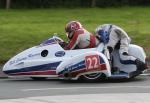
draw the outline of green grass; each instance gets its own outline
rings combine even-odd
[[[71,20],[79,20],[88,31],[94,32],[95,28],[100,24],[106,23],[110,23],[115,24],[123,28],[129,35],[132,39],[132,42],[137,44],[141,46],[145,49],[147,56],[150,57],[150,7],[136,7],[128,8],[130,7],[125,7],[123,8],[109,8],[105,9],[95,8],[86,8],[68,9],[64,9],[60,8],[56,9],[50,9],[28,10],[10,10],[8,11],[0,9],[0,62],[2,62],[6,61],[11,57],[15,55],[25,49],[33,46],[38,44],[42,41],[50,37],[55,33],[59,33],[62,38],[66,40],[67,40],[65,35],[64,28],[66,23]]]

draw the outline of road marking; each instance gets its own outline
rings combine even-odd
[[[109,93],[105,94],[85,94],[71,95],[67,95],[51,96],[45,96],[35,97],[31,97],[16,99],[12,99],[0,100],[0,103],[149,103],[150,101],[150,93],[125,93],[127,94],[121,93]]]
[[[112,89],[125,88],[139,88],[146,89],[150,89],[150,86],[144,86],[146,85],[142,86],[114,86],[100,87],[72,87],[58,88],[45,88],[31,89],[22,89],[23,92],[34,91],[39,91],[52,90],[67,90],[72,89],[70,90],[77,89]]]

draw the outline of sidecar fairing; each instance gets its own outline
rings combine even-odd
[[[134,64],[125,64],[121,63],[121,61],[119,57],[119,51],[117,50],[116,49],[113,53],[113,67],[118,68],[118,73],[112,73],[111,70],[108,60],[107,60],[105,55],[102,53],[104,48],[104,45],[100,44],[96,49],[92,49],[89,51],[88,52],[79,54],[74,57],[70,58],[67,60],[63,62],[58,66],[56,71],[60,79],[75,79],[75,80],[81,77],[87,80],[97,80],[105,78],[113,78],[117,79],[128,78],[132,78],[137,76],[143,73],[144,69],[148,69],[146,67],[142,67],[144,68],[143,71],[138,71],[136,65]],[[138,58],[146,64],[146,60],[145,62],[146,56],[144,50],[140,47],[136,45],[130,44],[129,49],[129,54],[134,56]]]
[[[5,64],[3,68],[3,72],[9,76],[13,76],[30,77],[41,77],[45,78],[49,77],[53,77],[57,78],[58,76],[56,73],[56,69],[60,70],[57,68],[63,65],[63,64],[67,62],[70,65],[78,63],[82,65],[81,67],[82,67],[83,65],[85,70],[80,73],[80,75],[83,74],[85,74],[93,72],[97,72],[98,71],[88,70],[86,71],[84,58],[83,57],[95,55],[98,56],[99,60],[98,63],[103,63],[103,64],[103,66],[106,66],[105,64],[107,64],[104,62],[108,62],[104,55],[96,50],[98,49],[96,48],[87,49],[69,50],[65,50],[59,45],[59,41],[63,41],[61,39],[57,37],[53,37],[45,41],[39,45],[28,49],[20,53],[13,57]],[[110,75],[110,69],[108,63],[107,66],[107,67],[105,67],[105,71],[103,70],[109,77]],[[79,70],[78,71],[83,68],[78,67],[75,67]],[[106,68],[108,68],[109,68],[107,72],[106,73]],[[60,68],[63,69],[65,68]],[[78,73],[77,75],[79,75]],[[76,76],[75,78],[77,78]],[[80,58],[81,57],[83,58]]]
[[[125,65],[120,62],[118,54],[118,50],[114,51],[114,66],[119,67],[120,71],[125,72],[122,74],[120,73],[116,75],[111,73],[111,69],[108,61],[105,55],[102,53],[104,49],[104,44],[100,44],[98,47],[94,48],[85,49],[69,50],[64,50],[58,42],[62,42],[62,40],[54,35],[54,37],[49,39],[45,41],[39,45],[28,49],[20,53],[12,58],[5,64],[3,68],[3,72],[9,76],[16,76],[36,78],[45,78],[50,77],[62,79],[68,79],[75,80],[81,78],[92,79],[96,79],[105,77],[112,78],[129,78],[141,74],[142,72],[139,73],[135,75],[134,72],[136,72],[136,66],[131,64],[132,65]],[[134,45],[130,45],[129,49],[129,53],[136,57],[140,59],[145,63],[146,63],[145,59],[146,57],[144,52],[142,48],[138,46]]]
[[[37,77],[57,77],[56,72],[55,72],[58,65],[65,59],[64,54],[65,56],[65,52],[64,50],[57,42],[57,38],[53,37],[55,38],[51,38],[45,41],[39,45],[28,49],[20,53],[12,58],[5,64],[3,68],[3,72],[9,76],[20,76]]]

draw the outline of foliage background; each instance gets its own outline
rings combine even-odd
[[[63,7],[67,8],[82,7],[90,7],[92,6],[92,2],[95,2],[95,7],[104,7],[102,8],[108,7],[112,7],[129,6],[149,6],[150,4],[150,0],[11,0],[11,8],[49,8],[56,7],[54,8]],[[0,8],[5,8],[5,6],[6,0],[0,0]]]
[[[64,30],[64,27],[67,22],[71,20],[79,20],[84,26],[88,31],[93,32],[96,27],[101,24],[108,23],[116,24],[125,30],[131,38],[133,43],[142,46],[145,50],[149,59],[150,57],[150,28],[150,0],[10,0],[11,2],[10,9],[6,10],[5,8],[7,0],[0,0],[0,63],[4,63],[10,58],[20,52],[28,48],[38,44],[44,40],[50,37],[57,32],[62,39],[67,40]]]

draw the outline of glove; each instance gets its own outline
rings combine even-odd
[[[66,47],[68,43],[64,42],[59,42],[59,45],[63,48],[65,48]]]

